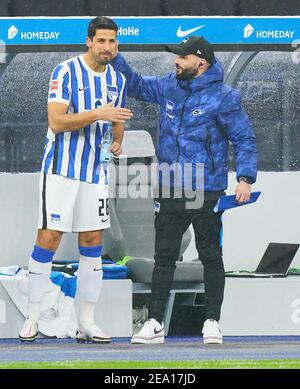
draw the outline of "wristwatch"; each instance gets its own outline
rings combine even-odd
[[[253,183],[253,179],[251,177],[245,176],[242,176],[238,177],[238,182],[245,181],[243,182],[247,182],[246,183],[251,185]]]

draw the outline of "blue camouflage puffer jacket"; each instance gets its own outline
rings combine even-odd
[[[119,54],[112,62],[113,66],[124,74],[127,80],[127,92],[128,96],[160,105],[160,136],[156,151],[158,162],[172,164],[178,162],[182,165],[189,163],[193,164],[204,163],[204,190],[209,191],[216,191],[226,189],[228,180],[228,141],[232,142],[235,149],[237,177],[244,176],[251,177],[255,183],[257,171],[257,152],[255,135],[248,117],[241,105],[239,92],[231,87],[223,83],[224,72],[220,63],[216,60],[211,67],[200,76],[189,81],[176,79],[175,72],[163,77],[142,76],[132,70],[123,57]]]

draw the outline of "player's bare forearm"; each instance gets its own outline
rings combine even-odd
[[[98,120],[109,121],[115,122],[119,124],[123,124],[127,120],[131,118],[132,114],[130,110],[123,108],[119,108],[113,107],[110,103],[100,108],[87,111],[80,113],[67,113],[68,106],[65,104],[53,102],[48,104],[48,117],[49,125],[51,129],[54,133],[59,133],[63,132],[76,131],[89,125],[93,123]]]
[[[113,123],[113,142],[109,149],[110,152],[116,157],[118,157],[122,152],[121,144],[122,142],[124,131],[124,124],[122,123]]]
[[[113,141],[119,143],[119,145],[121,145],[123,138],[124,133],[124,129],[125,127],[123,123],[113,123]]]
[[[69,132],[76,131],[87,126],[91,124],[97,120],[97,115],[93,111],[88,111],[80,113],[75,113],[77,114],[72,113],[56,114],[54,118],[48,111],[48,117],[49,125],[51,129],[54,133]]]

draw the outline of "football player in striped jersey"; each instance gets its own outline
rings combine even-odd
[[[29,262],[29,300],[28,311],[25,322],[19,336],[22,341],[32,341],[37,337],[41,303],[48,286],[53,256],[60,244],[63,232],[78,232],[78,243],[80,255],[79,268],[77,273],[78,329],[77,340],[81,342],[88,341],[107,343],[112,339],[94,323],[94,310],[100,293],[102,277],[101,256],[103,230],[110,227],[108,200],[108,192],[107,167],[100,163],[101,141],[111,122],[113,138],[109,151],[115,156],[120,155],[125,122],[132,117],[131,111],[125,107],[126,89],[126,81],[124,76],[113,68],[109,63],[115,54],[118,46],[117,37],[118,28],[114,21],[105,17],[97,17],[89,23],[86,43],[88,48],[86,53],[70,59],[56,66],[50,79],[48,102],[48,120],[49,124],[44,151],[40,180],[39,217],[37,238]]]

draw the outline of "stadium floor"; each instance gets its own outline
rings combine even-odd
[[[33,362],[42,361],[77,361],[81,360],[90,361],[117,361],[122,360],[158,361],[209,360],[278,359],[300,359],[300,336],[276,337],[271,337],[225,337],[223,345],[214,345],[204,346],[200,337],[167,337],[165,344],[151,345],[130,345],[130,338],[116,338],[109,344],[104,345],[90,344],[79,344],[73,339],[48,339],[42,338],[38,339],[33,343],[23,343],[16,339],[0,339],[0,361],[7,362],[29,361]]]

